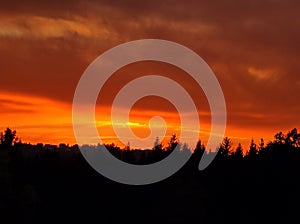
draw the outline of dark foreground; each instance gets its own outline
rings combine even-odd
[[[8,149],[2,147],[0,151],[0,217],[1,223],[101,223],[252,223],[300,223],[299,213],[300,209],[300,149],[296,142],[281,141],[277,139],[259,151],[242,158],[237,155],[228,153],[219,154],[213,163],[204,171],[198,171],[197,168],[201,153],[195,153],[183,169],[169,178],[161,182],[145,186],[130,186],[117,183],[104,178],[90,167],[81,155],[79,149],[39,149],[33,146],[17,145]]]

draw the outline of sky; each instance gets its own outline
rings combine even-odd
[[[286,1],[282,0],[264,1],[259,0],[247,1],[139,1],[135,0],[123,1],[46,0],[38,2],[33,0],[23,1],[1,1],[0,16],[0,126],[2,130],[7,127],[16,129],[23,142],[57,144],[62,142],[72,144],[76,143],[72,128],[72,103],[75,90],[81,76],[90,63],[100,55],[114,46],[130,41],[142,39],[162,39],[176,42],[191,49],[201,56],[211,68],[216,76],[223,90],[227,108],[227,122],[226,135],[230,137],[237,143],[249,144],[252,137],[258,142],[261,137],[271,140],[276,132],[300,127],[300,105],[298,101],[300,97],[299,61],[300,53],[300,20],[299,15],[300,5],[299,1]],[[126,83],[142,75],[158,73],[172,78],[188,89],[190,94],[195,100],[202,126],[199,138],[206,140],[210,125],[210,110],[202,90],[189,79],[183,71],[173,66],[155,62],[140,62],[125,67],[116,72],[108,81],[99,95],[96,111],[96,118],[99,131],[105,143],[118,141],[112,128],[109,115],[113,98]],[[154,114],[162,116],[167,124],[166,138],[178,131],[179,120],[177,110],[164,99],[149,97],[137,102],[132,109],[130,120],[133,132],[141,138],[150,135],[149,120]],[[149,147],[154,143],[150,143],[142,147]]]

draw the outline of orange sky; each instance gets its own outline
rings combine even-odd
[[[62,2],[55,0],[37,3],[31,0],[25,2],[5,1],[0,5],[0,128],[10,127],[15,129],[24,142],[64,143],[75,144],[72,128],[72,103],[74,91],[82,74],[89,64],[100,54],[114,46],[128,41],[146,38],[158,38],[173,41],[186,46],[198,53],[210,66],[221,84],[227,104],[228,122],[226,134],[236,142],[241,141],[246,147],[252,137],[257,141],[262,137],[270,140],[276,132],[281,130],[285,132],[294,127],[300,127],[300,106],[297,100],[300,96],[299,65],[300,48],[298,43],[300,38],[300,20],[298,15],[300,4],[296,1],[244,1],[216,2],[212,1],[203,3],[199,1],[94,1],[70,0]],[[200,137],[205,140],[210,126],[210,111],[204,94],[181,69],[162,63],[146,62],[129,65],[116,72],[106,84],[100,94],[97,104],[96,116],[99,132],[107,142],[117,142],[109,120],[110,106],[114,96],[126,82],[145,74],[159,74],[174,79],[187,89],[195,101],[202,127]],[[147,98],[136,103],[130,119],[134,133],[141,137],[145,137],[149,134],[148,121],[151,116],[160,115],[165,118],[168,125],[167,135],[178,131],[178,115],[172,106],[162,99]],[[152,141],[148,145],[140,147],[151,147]]]

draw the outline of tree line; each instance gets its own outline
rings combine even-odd
[[[199,161],[204,153],[209,153],[202,142],[198,141],[193,153],[183,147],[174,153],[192,153],[191,157],[184,167],[166,180],[147,186],[132,186],[119,184],[102,176],[90,167],[83,157],[78,147],[61,144],[57,147],[40,144],[34,145],[23,143],[17,136],[16,131],[8,128],[1,134],[0,155],[0,203],[2,210],[7,211],[5,215],[8,219],[24,223],[40,222],[46,220],[52,223],[58,220],[63,220],[68,223],[76,222],[81,218],[85,223],[88,216],[94,220],[99,219],[104,223],[134,222],[135,221],[152,224],[158,221],[162,223],[227,223],[275,223],[279,220],[284,220],[284,223],[296,223],[300,221],[298,216],[300,196],[299,172],[300,168],[300,135],[296,128],[286,133],[279,132],[275,134],[273,140],[266,143],[262,140],[257,143],[252,139],[246,149],[241,144],[233,145],[232,139],[225,137],[219,147],[219,151],[211,165],[203,171],[198,170]],[[157,138],[152,150],[134,150],[129,147],[121,148],[114,144],[109,144],[105,147],[119,159],[135,164],[148,164],[164,158],[174,151],[177,145],[181,143],[174,134],[164,146]]]
[[[232,140],[230,137],[224,137],[222,142],[217,149],[217,158],[229,158],[239,160],[245,158],[245,159],[265,156],[269,154],[281,154],[283,155],[296,149],[299,149],[300,145],[300,135],[296,127],[286,133],[280,132],[276,133],[273,140],[265,144],[263,137],[258,144],[252,139],[248,148],[244,148],[239,142],[235,148]],[[204,144],[199,140],[194,149],[189,149],[187,146],[183,145],[174,133],[167,143],[163,144],[160,142],[158,137],[156,138],[152,149],[148,150],[143,150],[133,149],[128,145],[122,148],[113,143],[104,145],[114,156],[129,163],[144,164],[152,163],[160,160],[166,157],[177,147],[178,149],[178,154],[185,150],[185,153],[190,153],[200,158],[205,153],[216,153],[207,150]],[[2,132],[0,134],[0,147],[2,148],[18,150],[23,149],[29,150],[33,149],[58,150],[63,151],[62,149],[70,151],[78,151],[79,149],[78,145],[70,146],[62,143],[57,146],[48,144],[44,145],[41,143],[34,145],[23,143],[19,137],[17,137],[17,131],[7,128]]]

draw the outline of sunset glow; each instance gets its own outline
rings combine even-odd
[[[72,126],[72,102],[77,83],[85,70],[93,60],[107,50],[119,44],[132,40],[152,38],[170,40],[189,47],[202,57],[212,69],[220,83],[226,100],[228,118],[226,135],[233,139],[234,144],[240,142],[245,146],[249,145],[252,137],[257,143],[262,137],[266,141],[271,140],[276,132],[281,130],[285,132],[295,127],[300,127],[300,106],[297,100],[300,96],[299,67],[299,49],[298,44],[300,19],[294,19],[297,12],[293,8],[293,3],[281,5],[280,0],[265,9],[258,7],[259,1],[231,7],[229,3],[219,3],[218,8],[212,3],[203,4],[197,1],[192,1],[188,3],[168,1],[157,10],[156,3],[147,3],[147,9],[140,1],[133,1],[128,5],[119,0],[117,5],[108,1],[88,2],[79,0],[65,7],[59,7],[49,1],[38,4],[32,3],[19,3],[17,7],[12,3],[4,3],[0,10],[0,127],[1,131],[8,127],[17,130],[17,135],[25,142],[36,143],[40,142],[55,144],[63,143],[76,144]],[[95,114],[96,124],[103,143],[114,143],[123,147],[124,143],[120,142],[112,127],[111,116],[111,105],[116,95],[125,84],[143,75],[160,75],[171,78],[182,85],[192,97],[198,110],[201,128],[199,137],[206,144],[209,135],[211,123],[210,109],[204,92],[184,71],[172,65],[150,61],[129,64],[114,73],[99,94]],[[152,96],[139,100],[132,108],[129,125],[136,136],[144,138],[150,135],[149,121],[155,116],[161,116],[167,125],[166,136],[157,136],[165,145],[172,134],[180,135],[180,121],[178,113],[171,103],[161,98]],[[154,139],[141,146],[133,144],[134,140],[128,139],[132,147],[149,148],[153,146]],[[280,13],[280,17],[272,15]],[[91,143],[98,143],[98,139]]]

